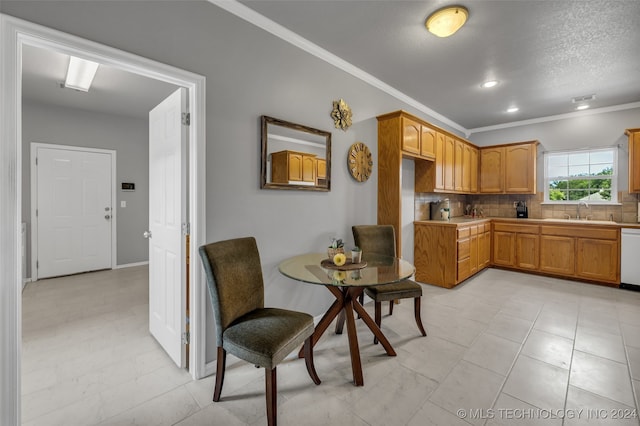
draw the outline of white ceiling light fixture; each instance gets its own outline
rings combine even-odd
[[[589,105],[587,104],[581,104],[583,105],[578,105],[576,108],[576,110],[584,110],[589,108]]]
[[[496,80],[490,80],[481,84],[481,87],[484,88],[491,88],[497,86],[499,82]]]
[[[520,110],[519,109],[518,107],[511,107],[506,110],[507,113],[514,113]]]
[[[88,92],[97,71],[99,65],[98,63],[70,56],[66,79],[64,85],[65,87],[85,92]]]
[[[468,17],[468,10],[462,6],[450,6],[436,11],[429,16],[426,21],[425,24],[428,31],[439,37],[449,37],[459,30],[465,23]]]

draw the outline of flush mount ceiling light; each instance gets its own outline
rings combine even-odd
[[[578,106],[577,105],[576,110],[584,110],[589,108],[589,105],[587,104],[583,104]]]
[[[69,64],[66,79],[64,85],[65,87],[85,92],[88,92],[97,71],[99,64],[95,62],[89,61],[75,57],[70,56]]]
[[[448,37],[452,35],[462,27],[468,18],[468,10],[462,6],[449,6],[432,13],[426,20],[425,24],[428,31],[439,37]]]
[[[518,107],[511,107],[506,110],[507,113],[514,113],[520,110],[519,109]]]
[[[498,83],[498,81],[496,80],[490,80],[481,84],[481,87],[484,88],[490,88],[495,87]]]

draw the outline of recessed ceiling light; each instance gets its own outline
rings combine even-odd
[[[495,87],[498,83],[498,81],[496,80],[490,80],[481,84],[481,87],[484,88],[490,88]]]
[[[583,104],[578,106],[577,105],[576,110],[584,110],[589,108],[589,105],[587,104]]]
[[[519,108],[517,107],[511,107],[507,109],[506,112],[511,113],[513,113],[519,111]]]

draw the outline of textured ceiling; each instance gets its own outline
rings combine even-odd
[[[423,24],[430,13],[450,3],[442,1],[350,1],[288,0],[280,1],[258,0],[241,3],[361,69],[467,129],[471,129],[574,112],[573,97],[596,94],[591,109],[640,102],[640,0],[593,1],[498,1],[468,0],[456,3],[468,7],[470,20],[459,32],[448,38],[438,38],[427,32]],[[479,84],[488,79],[497,79],[501,83],[493,89],[482,89]],[[521,109],[513,114],[505,113],[511,105]]]

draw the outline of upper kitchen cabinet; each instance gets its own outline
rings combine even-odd
[[[513,144],[480,148],[480,193],[509,194],[536,194],[536,173],[537,141],[532,141]]]
[[[403,114],[401,117],[401,147],[403,154],[431,160],[435,159],[435,147],[436,131],[420,122]]]
[[[640,192],[640,128],[636,128],[634,129],[627,129],[625,133],[628,137],[629,143],[629,193],[636,193]]]
[[[475,193],[478,191],[478,167],[479,162],[478,149],[473,145],[457,137],[448,134],[443,131],[438,130],[433,132],[434,138],[434,161],[417,161],[415,167],[415,192]]]
[[[480,148],[480,193],[504,193],[504,147]]]

